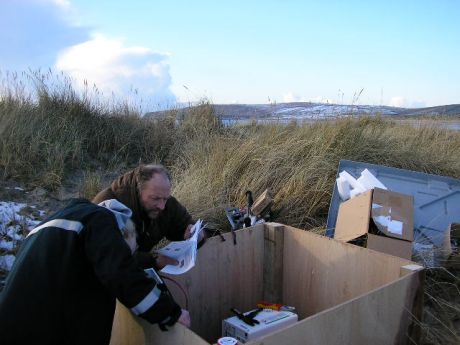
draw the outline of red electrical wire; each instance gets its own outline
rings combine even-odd
[[[185,300],[185,309],[188,310],[188,298],[187,293],[186,293],[184,288],[177,282],[173,279],[169,277],[161,275],[159,276],[163,279],[164,279],[168,280],[172,282],[177,285],[182,292],[184,296]]]

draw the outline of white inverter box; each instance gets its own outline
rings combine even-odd
[[[289,311],[278,311],[270,309],[264,309],[253,318],[259,322],[259,323],[252,326],[246,323],[236,316],[225,319],[222,324],[222,335],[232,337],[243,343],[250,341],[293,324],[298,321],[298,315]],[[249,312],[244,314],[247,315]]]

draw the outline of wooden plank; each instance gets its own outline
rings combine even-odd
[[[411,320],[411,313],[417,294],[422,292],[421,284],[423,271],[418,271],[403,277],[392,283],[387,284],[361,296],[357,297],[307,318],[278,332],[248,343],[248,345],[276,345],[280,344],[301,345],[307,344],[312,345],[340,345],[344,344],[363,345],[371,344],[376,345],[407,344],[411,343],[407,335],[408,324]]]
[[[308,232],[286,226],[284,237],[283,278],[283,298],[284,304],[295,306],[300,318],[304,318],[349,300],[395,280],[400,277],[400,266],[412,263],[407,260],[362,248]]]
[[[111,337],[110,345],[145,345],[144,331],[141,324],[137,321],[141,319],[135,317],[126,307],[117,300],[115,313]]]
[[[189,329],[179,324],[169,329],[166,332],[162,331],[156,326],[148,324],[147,322],[142,320],[141,323],[145,331],[146,344],[151,345],[159,344],[182,345],[208,345],[210,344],[200,337],[195,333]]]
[[[186,345],[206,345],[210,344],[201,338],[191,330],[179,324],[175,325],[164,332],[159,329],[158,325],[153,325],[141,319],[134,316],[127,308],[117,301],[116,314],[110,345],[134,345],[157,344]]]
[[[424,270],[424,267],[420,265],[416,264],[408,264],[400,267],[400,275],[401,277],[412,273],[415,272]]]
[[[264,233],[264,255],[263,288],[263,299],[272,303],[282,303],[283,271],[284,232],[284,226],[280,224],[270,223],[265,226]]]
[[[421,323],[423,315],[424,297],[425,273],[424,267],[416,264],[409,264],[401,267],[400,275],[403,276],[409,275],[414,273],[418,273],[417,276],[419,280],[419,284],[420,288],[415,291],[414,302],[410,311],[412,316],[411,321],[408,327],[408,337],[412,340],[411,344],[419,344],[421,337]]]

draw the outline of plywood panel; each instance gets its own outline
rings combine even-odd
[[[304,318],[358,296],[397,279],[400,274],[400,266],[411,263],[409,261],[337,241],[329,238],[286,226],[285,228],[283,265],[284,269],[283,292],[283,302],[296,307],[300,318]]]
[[[141,324],[137,321],[141,319],[135,317],[126,307],[117,300],[111,338],[110,345],[145,345],[144,331]]]
[[[423,272],[419,271],[405,276],[392,283],[388,284],[362,296],[353,299],[300,321],[296,324],[278,332],[246,344],[255,345],[277,345],[281,344],[300,345],[341,345],[345,344],[356,345],[366,345],[370,344],[377,345],[405,344],[410,343],[407,333],[409,323],[417,324],[416,320],[411,320],[411,312],[416,309],[417,297],[421,291],[421,285]]]
[[[257,226],[236,231],[237,242],[234,246],[230,232],[224,235],[225,243],[218,237],[210,238],[199,251],[196,267],[183,275],[170,277],[177,280],[185,289],[189,300],[189,309],[192,321],[192,330],[209,342],[215,342],[221,335],[221,321],[231,315],[230,308],[234,307],[242,311],[250,310],[255,307],[255,303],[263,298],[263,279],[264,225]],[[171,291],[175,297],[181,295],[173,285],[169,285]]]
[[[125,307],[117,301],[116,313],[110,345],[136,345],[157,344],[186,345],[205,345],[209,344],[189,329],[179,324],[177,324],[166,331],[161,331],[157,325],[153,325],[141,319],[136,317]]]
[[[264,253],[263,298],[265,301],[269,301],[273,303],[282,303],[283,269],[284,234],[284,226],[280,224],[271,223],[264,227]]]

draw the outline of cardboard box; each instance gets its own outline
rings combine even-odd
[[[273,197],[270,189],[266,189],[256,200],[253,205],[251,209],[251,212],[256,216],[263,216],[266,211],[269,210],[273,203]]]
[[[412,242],[414,238],[413,211],[413,197],[408,195],[403,194],[378,188],[374,188],[341,204],[339,208],[334,238],[340,241],[353,243],[382,252],[404,258],[410,259],[412,254]]]
[[[227,336],[232,337],[243,343],[250,341],[284,328],[287,326],[294,324],[298,321],[298,316],[294,313],[286,311],[263,310],[253,318],[260,322],[253,326],[247,324],[236,316],[225,319],[222,324],[222,336]]]

